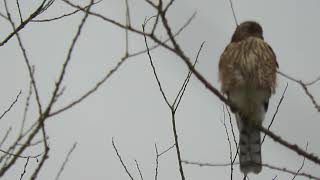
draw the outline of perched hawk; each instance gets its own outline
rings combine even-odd
[[[239,142],[240,150],[239,158],[240,160],[240,169],[246,176],[249,172],[258,173],[262,170],[261,159],[261,140],[260,131],[254,128],[253,124],[261,125],[266,113],[270,96],[275,92],[276,84],[276,74],[278,66],[275,54],[272,49],[264,40],[262,27],[256,22],[251,21],[247,21],[240,24],[235,31],[230,42],[225,49],[220,58],[219,67],[219,78],[222,84],[222,92],[227,95],[230,102],[234,105],[235,109],[231,109],[235,114],[240,134],[240,138]]]

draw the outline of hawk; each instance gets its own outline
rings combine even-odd
[[[269,97],[275,92],[276,84],[276,76],[278,65],[275,54],[271,47],[264,41],[262,28],[257,22],[251,21],[247,21],[240,24],[236,29],[231,39],[231,41],[226,47],[220,58],[219,67],[219,79],[221,83],[222,92],[227,95],[228,99],[235,107],[231,109],[235,115],[240,135],[239,136],[239,141],[240,151],[239,155],[240,163],[240,169],[246,176],[249,172],[258,173],[262,170],[261,159],[261,138],[260,131],[255,128],[254,125],[262,125],[262,122],[268,109]]]

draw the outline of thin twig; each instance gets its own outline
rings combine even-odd
[[[19,0],[16,0],[16,2],[19,14],[21,24],[23,21],[22,15],[20,7]]]
[[[230,168],[230,179],[232,180],[233,178],[233,162],[232,147],[231,142],[229,136],[228,130],[226,124],[225,110],[225,106],[223,104],[222,108],[223,106],[223,122],[222,122],[225,129],[225,132],[226,134],[229,147],[229,151],[230,165],[231,163]]]
[[[0,17],[4,18],[5,20],[9,21],[8,17],[4,15],[4,14],[0,12]]]
[[[305,157],[303,157],[303,159],[302,163],[300,167],[297,171],[295,175],[293,176],[292,180],[294,180],[300,172],[304,166],[305,161]],[[305,150],[306,152],[308,149],[308,142],[307,142]]]
[[[1,42],[0,43],[0,47],[4,45],[6,43],[17,33],[22,29],[34,18],[40,13],[46,0],[44,0],[36,10],[25,20],[16,28]],[[10,22],[12,20],[10,20],[11,18],[10,13],[9,15],[8,13],[7,17]],[[5,3],[6,5],[6,0],[4,1]]]
[[[112,144],[115,151],[117,155],[117,156],[119,159],[121,163],[127,174],[130,178],[132,180],[134,180],[131,174],[128,170],[122,159],[120,154],[119,153],[117,148],[114,142],[114,138],[112,136]]]
[[[159,154],[159,158],[160,156],[165,154],[173,148],[175,147],[175,144],[174,144]]]
[[[140,179],[143,180],[143,176],[138,163],[136,159],[135,162],[135,163],[140,176]]]
[[[49,116],[50,117],[57,115],[71,108],[80,103],[85,99],[91,95],[95,92],[111,77],[120,67],[127,59],[128,58],[124,57],[115,65],[115,67],[108,72],[99,82],[97,82],[95,86],[78,98],[70,103],[69,103],[65,106],[61,108],[50,113]]]
[[[175,1],[176,0],[170,0],[166,7],[163,9],[163,13],[166,13],[168,10],[172,5]],[[159,1],[161,2],[162,0]]]
[[[282,71],[278,71],[278,75],[279,74],[288,79],[297,83],[302,87],[306,94],[309,98],[317,111],[320,112],[320,104],[318,104],[312,94],[309,92],[308,87],[309,86],[314,84],[320,80],[320,76],[314,80],[306,83],[300,80],[294,78],[286,74],[281,72]]]
[[[156,143],[155,144],[156,157],[156,161],[155,174],[155,178],[153,179],[157,180],[158,179],[158,175],[159,161],[159,155]]]
[[[42,155],[43,153],[37,155],[31,156],[25,156],[17,154],[11,153],[7,151],[0,149],[0,153],[1,152],[10,156],[12,156],[25,159],[30,158],[35,158],[36,159]]]
[[[20,90],[14,101],[10,104],[9,108],[8,108],[0,115],[0,119],[2,119],[6,114],[7,113],[11,110],[11,108],[15,105],[19,98],[19,97],[22,93],[22,91]]]
[[[3,143],[5,142],[8,137],[8,136],[12,129],[12,127],[9,127],[9,128],[6,132],[4,137],[2,139],[0,143],[0,147],[2,147]]]
[[[61,15],[57,17],[45,19],[34,19],[30,21],[32,22],[40,22],[38,23],[46,22],[50,22],[62,19],[69,16],[73,15],[81,11],[82,10],[78,9],[73,11],[72,12]],[[98,1],[93,3],[93,5],[97,4],[103,1],[104,0],[100,0]],[[88,6],[84,6],[85,9],[89,7],[91,5],[86,5]]]
[[[35,170],[31,176],[30,180],[34,180],[38,177],[37,176],[39,173],[45,162],[48,158],[49,151],[50,149],[48,145],[46,132],[44,120],[43,121],[39,121],[39,123],[41,126],[42,136],[42,140],[44,147],[44,152],[42,157],[40,161],[40,162]]]
[[[224,105],[227,111],[229,119],[229,123],[230,125],[233,138],[233,140],[235,144],[237,150],[233,159],[232,163],[234,163],[238,155],[239,151],[239,147],[236,139],[233,125],[232,121],[231,114],[227,106],[228,105]]]
[[[267,129],[270,130],[270,128],[272,125],[277,114],[278,114],[279,108],[284,98],[284,96],[287,90],[288,84],[289,83],[287,83],[285,88],[279,101],[278,105],[277,105],[275,113],[274,113],[271,121],[270,124],[269,124]],[[265,140],[266,134],[264,134],[261,144],[263,144],[264,140]]]
[[[130,12],[129,4],[128,0],[125,0],[126,8],[126,25],[127,27],[131,27],[131,23]],[[125,32],[126,42],[126,46],[125,55],[128,55],[129,53],[129,36],[128,31],[129,31],[126,27]]]
[[[87,8],[85,12],[86,12],[85,15],[81,21],[80,26],[79,24],[77,32],[73,39],[67,54],[67,56],[62,66],[61,72],[59,76],[58,80],[55,84],[55,88],[53,91],[48,107],[52,107],[52,106],[56,101],[57,100],[56,97],[59,91],[60,91],[60,87],[64,78],[68,65],[71,60],[71,56],[73,53],[73,51],[78,40],[82,31],[84,25],[89,15],[89,13],[88,13],[94,1],[95,0],[91,0],[89,7]],[[51,108],[48,108],[48,110],[46,113],[49,115]]]
[[[55,178],[55,180],[57,180],[61,177],[60,176],[64,170],[66,165],[69,161],[69,159],[70,157],[77,145],[77,142],[75,142],[67,154],[67,155],[57,174]]]
[[[20,130],[19,136],[21,136],[23,134],[23,130],[25,125],[26,120],[28,111],[29,109],[30,99],[32,95],[33,86],[32,85],[32,81],[30,78],[28,94],[26,100],[24,108],[23,116],[21,125]],[[36,68],[32,67],[32,73],[34,76],[35,69]]]
[[[232,0],[229,0],[230,6],[232,11],[233,17],[235,21],[236,26],[239,26],[235,12]]]
[[[179,91],[173,103],[174,109],[175,112],[179,106],[180,103],[185,91],[191,77],[192,73],[192,72],[190,69],[189,71],[186,78],[185,79],[182,86]],[[202,42],[200,47],[197,53],[196,59],[194,63],[193,62],[193,66],[194,68],[196,64],[197,64],[199,56],[205,42]]]
[[[28,157],[24,166],[23,172],[21,173],[20,180],[22,180],[23,176],[25,175],[27,166],[29,161],[29,159]]]
[[[19,34],[17,30],[20,26],[17,29],[11,17],[7,4],[6,0],[4,0],[6,12],[10,23],[12,27],[14,33],[11,35],[14,36],[15,34],[18,40],[18,43],[21,50],[26,64],[28,69],[29,76],[32,82],[32,85],[34,89],[36,97],[37,104],[38,106],[39,114],[42,114],[42,107],[39,95],[38,90],[36,83],[36,81],[34,77],[32,67],[29,60],[26,50],[27,49],[25,49]],[[38,15],[45,2],[45,0],[44,0],[40,6],[38,8],[26,21],[28,22],[32,19]],[[1,42],[0,45],[1,47]],[[21,24],[23,24],[22,22]],[[23,28],[22,26],[21,28]]]
[[[149,50],[149,46],[148,45],[146,36],[144,34],[144,39],[146,47],[148,51],[147,52],[149,59],[150,64],[152,68],[154,76],[155,76],[157,83],[163,98],[168,106],[171,107],[170,103],[169,102],[161,85],[161,83],[156,72],[155,66],[154,66],[152,58]],[[143,30],[144,33],[145,31],[145,26],[147,22],[146,20],[145,22],[142,26]]]

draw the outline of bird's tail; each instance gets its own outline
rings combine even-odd
[[[262,170],[261,159],[261,135],[259,130],[258,130],[251,124],[244,119],[238,119],[238,118],[242,118],[238,115],[237,114],[237,120],[240,132],[240,138],[239,142],[240,150],[239,156],[240,162],[240,169],[244,174],[248,174],[249,172],[258,173]]]

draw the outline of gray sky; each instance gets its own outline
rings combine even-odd
[[[145,179],[153,179],[155,164],[155,142],[160,152],[174,144],[169,110],[161,96],[146,54],[143,54],[127,61],[96,93],[74,108],[49,120],[47,126],[51,151],[48,159],[38,179],[53,179],[72,144],[79,142],[60,179],[100,179],[117,180],[128,179],[112,147],[111,138],[114,137],[117,147],[132,174],[138,178],[134,160],[138,160]],[[256,20],[263,26],[265,39],[273,48],[276,54],[281,71],[300,79],[308,81],[319,76],[319,23],[315,19],[320,16],[319,8],[320,2],[315,0],[303,1],[279,1],[275,0],[263,1],[240,0],[233,2],[239,23],[245,20]],[[196,79],[192,78],[176,116],[182,158],[186,160],[217,163],[229,163],[229,149],[224,127],[221,121],[223,117],[222,103]],[[194,58],[202,42],[206,40],[197,68],[215,87],[220,88],[217,75],[217,66],[220,55],[231,38],[235,25],[228,0],[205,1],[181,0],[175,2],[168,15],[170,24],[176,31],[196,10],[197,16],[188,28],[177,38],[188,56]],[[60,107],[78,97],[95,85],[123,56],[125,46],[124,31],[108,23],[94,17],[89,17],[74,52],[64,83],[66,90],[56,108]],[[31,62],[37,67],[35,75],[43,104],[47,103],[68,48],[83,15],[80,13],[64,19],[48,23],[32,23],[20,32]],[[265,123],[269,123],[287,81],[289,85],[283,104],[271,129],[290,142],[294,142],[303,147],[309,142],[308,150],[319,156],[320,149],[318,128],[320,117],[300,86],[279,76],[277,92],[271,99]],[[5,132],[9,126],[13,126],[15,132],[19,131],[29,81],[27,71],[15,37],[0,49],[1,60],[0,79],[2,86],[0,109],[6,109],[19,90],[23,90],[23,95],[12,111],[1,121],[1,132]],[[180,59],[163,49],[158,49],[151,52],[163,87],[171,102],[178,91],[188,69]],[[263,162],[295,170],[299,168],[303,158],[267,138],[262,150]],[[212,168],[183,165],[187,179],[230,179],[230,167]],[[105,0],[91,10],[124,23],[125,6],[124,1],[114,0]],[[159,179],[179,179],[175,149],[160,157],[159,166]],[[131,8],[131,19],[134,27],[140,28],[145,18],[154,15],[153,9],[142,0],[129,1]],[[40,18],[56,17],[73,10],[65,3],[58,1]],[[279,179],[291,179],[286,174],[264,168],[258,176],[252,175],[250,179],[271,179],[277,175]],[[134,52],[145,48],[143,37],[130,33],[130,52]],[[19,160],[18,164],[9,171],[5,179],[19,179],[25,160]],[[11,31],[10,26],[5,20],[0,18],[0,39],[4,38]],[[320,177],[319,166],[306,160],[304,170]],[[37,6],[29,0],[21,2],[22,11],[25,17]],[[36,114],[36,106],[34,98],[27,123],[32,123]],[[320,97],[319,83],[310,88],[315,97]],[[10,5],[15,19],[19,19],[13,0]],[[42,151],[40,147],[25,152],[25,154],[37,154]],[[37,163],[31,159],[26,176]],[[235,177],[240,177],[240,170],[235,166]],[[4,12],[3,2],[0,1],[0,11]],[[165,34],[160,31],[161,36],[165,39]],[[10,138],[15,139],[13,131]]]

